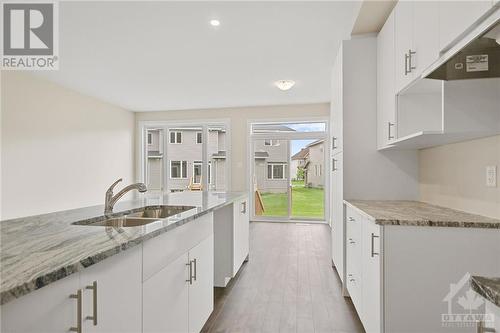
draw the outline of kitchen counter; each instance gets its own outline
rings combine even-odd
[[[1,250],[0,255],[0,304],[4,304],[11,300],[22,296],[92,265],[120,252],[182,225],[194,221],[198,217],[229,204],[248,195],[242,192],[213,193],[209,192],[182,192],[178,193],[162,193],[145,195],[142,199],[120,202],[115,205],[114,212],[118,215],[134,212],[145,206],[160,205],[170,205],[193,206],[197,208],[142,226],[121,228],[97,226],[73,225],[73,222],[91,219],[98,219],[103,216],[105,206],[101,205],[9,220],[0,221]]]
[[[496,305],[500,307],[500,277],[491,277],[493,278],[478,276],[472,276],[470,280],[471,288],[487,300]]]
[[[500,220],[469,213],[416,201],[389,201],[367,200],[345,200],[344,202],[375,222],[380,225],[424,226],[439,227],[485,228],[500,229]]]

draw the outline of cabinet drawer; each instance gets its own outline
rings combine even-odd
[[[143,243],[143,282],[182,255],[212,234],[213,234],[213,213],[209,213],[173,230],[167,232]]]
[[[348,273],[346,279],[346,286],[352,301],[354,305],[358,312],[358,314],[361,308],[362,310],[362,295],[361,276],[358,274],[352,273]]]

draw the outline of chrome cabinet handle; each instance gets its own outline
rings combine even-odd
[[[413,66],[412,65],[412,56],[416,54],[416,52],[411,50],[412,49],[409,49],[408,56],[408,65],[409,71],[407,72],[411,73],[412,71],[413,70],[417,68]]]
[[[195,282],[197,278],[197,260],[196,257],[193,261],[194,265],[194,274],[193,278]]]
[[[379,253],[378,252],[374,252],[374,240],[375,238],[379,238],[379,236],[374,234],[375,233],[371,233],[371,257],[374,257],[376,254],[378,257]]]
[[[337,138],[336,137],[332,137],[332,150],[336,149],[338,147],[335,146],[335,142]]]
[[[479,333],[484,333],[488,332],[492,333],[496,332],[496,330],[495,328],[487,327],[484,326],[484,322],[481,320],[479,321],[477,321],[476,332]]]
[[[332,172],[337,170],[336,166],[336,162],[337,160],[333,158],[332,159]]]
[[[390,122],[389,120],[388,125],[388,140],[394,139],[394,137],[395,136],[391,135],[391,129],[394,125],[395,127],[395,124]]]
[[[87,291],[88,290],[92,290],[93,300],[93,309],[92,316],[86,316],[87,321],[88,320],[92,320],[94,326],[97,326],[97,298],[98,296],[97,281],[95,281],[90,285],[86,286]]]
[[[348,239],[348,240],[350,244],[355,244],[355,241],[351,238]]]
[[[245,201],[241,203],[241,211],[239,211],[243,214],[247,214],[246,213],[247,202]]]
[[[193,281],[192,278],[193,280],[192,271],[192,261],[188,261],[190,262],[185,265],[188,266],[189,266],[189,279],[185,281],[192,285]]]
[[[352,217],[348,217],[348,220],[350,221],[354,221],[356,220]]]
[[[73,332],[81,333],[82,331],[82,290],[78,289],[76,294],[71,294],[69,297],[73,299],[76,299],[77,305],[77,322],[76,327],[70,327],[69,330]]]
[[[408,68],[408,65],[409,55],[405,53],[405,68],[404,70],[405,76],[409,74],[410,72]]]

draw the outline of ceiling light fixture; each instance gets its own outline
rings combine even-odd
[[[221,26],[220,25],[220,21],[216,19],[212,19],[211,21],[210,19],[210,25],[214,26],[215,27]]]
[[[279,89],[283,91],[286,91],[290,89],[295,85],[295,81],[291,80],[279,80],[274,82],[275,86]]]

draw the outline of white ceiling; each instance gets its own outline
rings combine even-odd
[[[134,111],[145,111],[325,102],[330,100],[330,72],[340,41],[349,37],[360,3],[356,2],[308,2],[61,2],[59,10],[60,24],[60,71],[40,72],[36,74],[81,92]],[[282,92],[272,85],[277,79],[292,79],[297,83],[289,92]],[[220,27],[214,28],[208,23],[214,17],[221,21]]]

